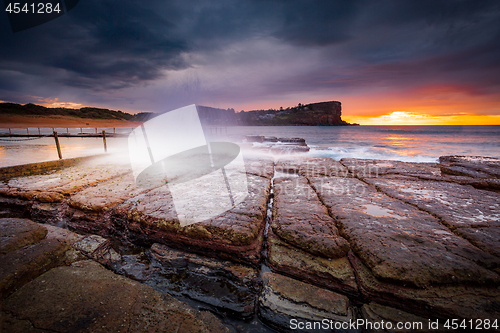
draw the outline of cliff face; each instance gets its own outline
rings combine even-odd
[[[282,126],[289,125],[316,126],[320,125],[329,126],[345,126],[350,125],[341,119],[341,103],[337,101],[330,101],[303,105],[299,104],[298,106],[291,108],[276,110],[263,110],[243,112],[237,113],[238,123],[242,125],[261,125]]]

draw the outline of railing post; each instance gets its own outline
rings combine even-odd
[[[113,128],[113,134],[117,133],[115,132],[115,128]]]
[[[67,133],[69,136],[69,128],[67,128]]]
[[[97,128],[95,128],[95,132],[97,135]]]
[[[107,149],[106,138],[105,130],[103,130],[102,133],[104,148],[105,153],[107,153]]]
[[[40,127],[38,127],[38,134],[41,135],[40,131]]]
[[[80,131],[82,135],[83,133],[82,128],[80,128]]]
[[[13,134],[11,132],[11,128],[9,128],[9,135]]]
[[[60,159],[62,159],[62,155],[60,146],[58,138],[57,133],[56,131],[53,131],[53,133],[55,140],[57,150],[59,158]]]
[[[29,128],[27,128],[27,133],[29,136]]]

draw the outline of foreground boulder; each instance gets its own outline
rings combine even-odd
[[[4,298],[31,280],[48,270],[62,264],[67,263],[69,259],[66,254],[71,248],[69,242],[63,239],[47,238],[47,229],[38,224],[26,219],[8,218],[0,219],[1,234],[0,247],[2,252],[0,256],[1,263],[0,268],[0,299]]]
[[[54,268],[26,285],[3,302],[2,309],[10,315],[2,315],[2,328],[9,332],[25,332],[27,327],[35,327],[40,330],[63,332],[117,332],[121,331],[150,332],[230,332],[210,313],[197,311],[168,295],[157,292],[150,287],[114,274],[93,261],[80,261],[69,267]]]
[[[7,253],[37,242],[46,237],[47,229],[36,223],[28,219],[10,218],[0,218],[0,255],[3,255]]]

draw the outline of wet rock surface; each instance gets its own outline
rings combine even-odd
[[[115,210],[115,215],[125,228],[123,232],[129,239],[152,243],[167,243],[172,246],[183,247],[187,246],[194,251],[203,251],[204,254],[211,253],[223,258],[231,258],[235,260],[257,264],[260,260],[265,214],[270,188],[270,179],[249,174],[247,176],[249,192],[244,201],[227,211],[211,219],[187,226],[181,227],[175,211],[175,207],[168,188],[163,186],[140,195],[129,200]]]
[[[363,178],[396,177],[409,178],[432,177],[438,177],[442,174],[439,165],[435,163],[412,163],[397,161],[378,160],[370,159],[362,159],[344,158],[339,162],[343,165],[355,176]]]
[[[306,252],[288,244],[276,236],[270,229],[267,238],[268,258],[270,267],[280,273],[292,276],[300,280],[309,282],[315,285],[351,296],[358,297],[359,293],[354,272],[347,258],[326,258]]]
[[[497,285],[489,286],[472,286],[465,284],[454,284],[430,286],[426,288],[417,288],[385,282],[375,277],[371,270],[366,267],[361,260],[353,254],[349,254],[349,259],[355,270],[359,287],[363,294],[369,299],[381,304],[396,308],[420,316],[428,318],[438,318],[447,319],[451,318],[472,319],[485,319],[498,318],[500,314],[500,292]]]
[[[182,295],[217,307],[219,311],[227,312],[245,318],[254,316],[256,299],[260,283],[260,279],[257,270],[248,266],[239,265],[232,262],[209,258],[172,249],[160,244],[154,244],[151,248],[151,254],[154,258],[153,267],[154,272],[146,283],[157,289],[178,295]]]
[[[494,192],[476,189],[470,186],[467,186],[445,182],[425,181],[411,181],[376,179],[367,179],[368,182],[392,196],[416,206],[421,209],[439,217],[449,228],[453,229],[459,227],[496,227],[500,226],[500,195]]]
[[[322,289],[279,274],[268,272],[262,273],[263,285],[263,290],[259,300],[259,314],[261,318],[271,326],[279,330],[291,331],[290,323],[292,319],[300,320],[319,321],[324,319],[335,322],[337,321],[344,322],[355,319],[352,308],[347,297],[328,290]]]
[[[299,174],[303,176],[328,176],[351,177],[353,176],[346,167],[338,161],[336,161],[330,158],[320,157],[296,157],[290,158],[280,157],[277,161],[275,166],[276,172],[281,172],[291,174]]]
[[[290,157],[282,155],[276,158],[265,156],[244,156],[249,195],[242,203],[213,218],[184,227],[180,225],[169,188],[165,186],[144,190],[134,186],[128,167],[101,169],[99,160],[41,175],[0,180],[0,216],[22,216],[50,224],[19,223],[15,229],[1,228],[2,290],[9,301],[31,282],[56,269],[94,270],[92,265],[74,266],[89,259],[135,283],[147,284],[164,293],[169,293],[217,313],[254,322],[256,312],[268,325],[285,332],[292,317],[312,321],[321,318],[342,321],[352,317],[394,321],[438,318],[489,319],[500,318],[499,211],[497,184],[498,160],[446,156],[438,163],[408,163],[393,161],[344,159],[339,162],[328,158]],[[38,309],[45,323],[34,321],[32,313],[23,315],[19,307],[1,314],[11,331],[50,331],[49,314]],[[166,306],[155,306],[151,313],[153,327],[162,327],[159,318]],[[85,323],[84,317],[104,321],[90,311],[77,320]],[[333,304],[347,304],[347,312],[332,308]],[[240,322],[231,326],[245,332],[246,326]],[[26,277],[19,284],[11,283],[17,275]],[[112,300],[111,291],[97,297]],[[261,323],[255,331],[267,331]],[[71,231],[56,226],[68,226]]]
[[[397,330],[399,332],[412,332],[416,331],[423,332],[427,332],[446,331],[442,325],[437,325],[436,329],[429,329],[429,320],[425,318],[414,315],[398,309],[385,306],[375,303],[371,303],[365,304],[361,307],[361,312],[364,319],[365,320],[372,323],[382,323],[380,322],[391,323],[392,329],[379,329],[376,331],[389,332],[393,332]],[[397,329],[399,323],[403,323],[402,329]]]
[[[377,191],[376,189],[355,178],[323,177],[310,177],[311,183],[340,225],[341,233],[349,242],[353,250],[372,271],[380,279],[397,283],[423,287],[436,284],[458,283],[477,284],[496,284],[500,282],[500,275],[488,269],[496,268],[499,262],[497,258],[477,248],[462,238],[455,235],[434,217],[411,206]]]
[[[103,162],[100,163],[96,162],[90,164],[75,166],[53,172],[48,174],[14,178],[6,181],[0,189],[0,194],[29,200],[34,199],[41,202],[61,202],[65,195],[69,195],[77,192],[88,186],[91,186],[100,182],[130,171],[126,165],[107,164]]]
[[[328,258],[337,258],[344,257],[349,250],[349,245],[346,240],[339,235],[333,219],[328,215],[328,211],[322,204],[313,190],[309,185],[306,179],[300,176],[292,177],[286,177],[276,176],[274,180],[275,199],[274,203],[272,227],[274,233],[285,241],[307,252]]]
[[[68,206],[79,209],[84,211],[99,212],[105,211],[128,199],[140,194],[144,190],[135,184],[134,176],[130,173],[107,181],[99,183],[98,185],[91,187],[85,189],[72,196],[68,202]]]

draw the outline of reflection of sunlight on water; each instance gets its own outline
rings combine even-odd
[[[35,140],[16,141],[12,140],[7,140],[0,142],[0,167],[57,160],[58,156],[54,139],[46,137]],[[63,159],[101,154],[105,153],[102,138],[69,138],[59,137]],[[126,138],[106,138],[107,143],[108,153],[121,153],[127,149]]]

